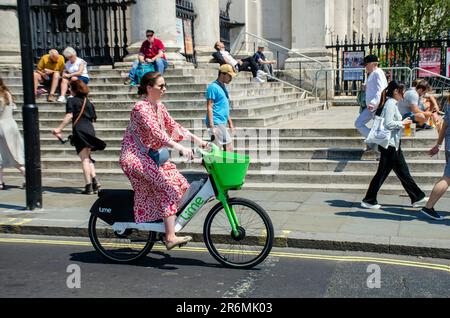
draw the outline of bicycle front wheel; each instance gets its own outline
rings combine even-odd
[[[214,206],[207,216],[204,225],[204,241],[210,253],[217,261],[226,266],[236,268],[250,268],[255,266],[262,262],[269,254],[273,245],[274,233],[272,222],[266,212],[258,205],[250,200],[239,198],[234,198],[229,200],[228,204],[234,211],[239,222],[238,230],[239,234],[237,237],[232,231],[231,226],[225,211],[221,203]]]

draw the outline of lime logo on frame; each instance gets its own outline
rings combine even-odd
[[[203,205],[206,202],[200,197],[199,197],[195,199],[195,201],[179,216],[185,220],[188,220],[192,218],[198,211]]]

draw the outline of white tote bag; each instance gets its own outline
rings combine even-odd
[[[381,116],[375,116],[374,122],[370,132],[368,136],[365,141],[366,144],[377,144],[381,146],[386,149],[388,148],[390,137],[391,139],[391,131],[387,129],[384,125],[384,120],[386,120],[382,117],[382,113]]]

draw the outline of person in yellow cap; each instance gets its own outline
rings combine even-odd
[[[232,120],[230,116],[229,93],[225,85],[230,83],[237,74],[232,66],[228,64],[224,64],[220,66],[219,71],[218,78],[208,86],[205,94],[207,102],[207,107],[206,124],[210,136],[214,143],[221,147],[226,151],[233,151],[233,145],[231,136],[232,135],[234,135],[235,131]],[[231,131],[231,135],[230,134],[227,128],[227,124]]]

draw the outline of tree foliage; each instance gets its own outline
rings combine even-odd
[[[411,35],[415,38],[426,36],[430,36],[435,37],[444,34],[448,34],[450,27],[450,0],[390,0],[390,22],[389,29],[391,34],[404,34]]]

